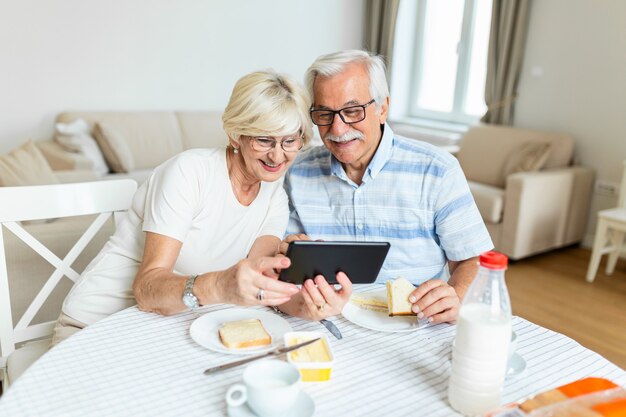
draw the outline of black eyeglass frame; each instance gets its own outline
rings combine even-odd
[[[363,121],[366,117],[366,113],[365,109],[372,104],[375,103],[375,99],[371,99],[370,101],[364,104],[360,105],[349,106],[338,110],[322,109],[317,109],[311,108],[309,112],[312,121],[315,125],[320,126],[329,126],[333,124],[336,115],[338,114],[342,121],[346,124],[352,124],[357,123]],[[341,112],[351,109],[357,108],[359,107],[363,109],[363,118],[358,120],[347,122]],[[329,123],[322,124],[316,123],[312,114],[316,112],[332,113],[332,117]]]

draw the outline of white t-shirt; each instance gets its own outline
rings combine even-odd
[[[87,267],[68,295],[63,306],[63,313],[86,324],[90,324],[136,303],[131,287],[142,258],[146,231],[161,234],[183,242],[174,270],[183,275],[199,274],[228,268],[246,256],[255,240],[262,235],[271,235],[282,239],[287,225],[289,213],[287,197],[283,189],[282,180],[269,183],[263,181],[256,199],[248,206],[241,205],[234,194],[229,177],[225,149],[194,149],[179,154],[156,168],[150,178],[140,186],[133,199],[132,207],[121,220],[116,231],[93,261]]]

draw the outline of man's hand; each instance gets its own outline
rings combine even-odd
[[[292,234],[287,236],[286,236],[284,240],[281,242],[279,249],[279,253],[285,255],[287,251],[289,243],[293,242],[294,241],[308,241],[312,240],[308,235],[304,234]]]
[[[478,271],[478,256],[460,261],[448,261],[448,265],[451,276],[448,282],[437,279],[426,281],[413,291],[409,297],[409,301],[413,304],[412,311],[418,314],[418,318],[428,318],[431,323],[439,323],[444,322],[455,323],[458,319],[461,304],[466,292]]]
[[[339,314],[345,305],[349,301],[352,291],[352,283],[345,273],[339,272],[336,276],[337,281],[342,287],[337,290],[334,286],[329,284],[323,276],[319,275],[313,280],[306,280],[301,289],[300,293],[294,296],[286,303],[280,306],[280,310],[291,315],[310,320],[319,320]]]
[[[416,313],[419,319],[426,318],[432,323],[440,323],[444,322],[455,323],[458,317],[460,306],[460,299],[453,287],[443,280],[433,279],[423,283],[412,292],[409,297],[409,301],[413,304],[412,311]]]
[[[319,275],[313,280],[306,280],[302,286],[301,292],[304,302],[304,307],[307,311],[307,317],[313,320],[320,320],[341,313],[345,304],[349,301],[352,291],[352,283],[344,272],[339,272],[336,276],[337,282],[341,285],[341,289],[336,290],[333,285],[330,285],[323,276]]]

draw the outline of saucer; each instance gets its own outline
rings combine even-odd
[[[509,360],[507,369],[506,374],[506,378],[514,378],[523,373],[526,368],[526,362],[522,356],[517,353],[513,353]]]
[[[277,417],[287,416],[291,417],[309,417],[313,416],[315,409],[315,405],[313,399],[308,394],[301,390],[298,397],[292,408],[279,415],[274,416]],[[246,403],[239,406],[228,406],[227,413],[229,417],[258,417],[257,414],[252,411]]]

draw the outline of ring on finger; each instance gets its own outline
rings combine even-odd
[[[257,300],[262,301],[263,301],[264,297],[264,289],[260,288],[259,289],[256,295]]]
[[[324,301],[324,303],[318,306],[317,305],[317,309],[319,312],[323,312],[325,308],[326,303]]]

